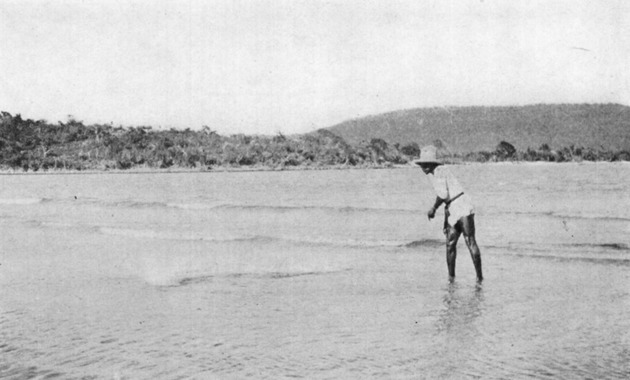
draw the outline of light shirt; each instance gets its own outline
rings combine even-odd
[[[453,175],[443,164],[435,168],[433,174],[429,174],[428,176],[432,184],[437,196],[447,202],[456,197],[457,197],[449,206],[449,215],[447,223],[452,226],[461,218],[469,215],[474,214],[474,210],[471,197],[465,193],[463,188],[456,178]],[[463,193],[464,194],[458,197],[457,196]]]

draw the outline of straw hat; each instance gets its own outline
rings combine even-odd
[[[427,164],[442,164],[442,162],[437,159],[437,149],[434,145],[429,145],[422,148],[421,151],[420,158],[413,162],[418,165]]]

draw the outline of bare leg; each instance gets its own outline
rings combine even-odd
[[[454,279],[455,275],[456,252],[456,248],[459,237],[462,234],[459,230],[451,226],[447,226],[445,230],[446,230],[446,240],[447,238],[446,247],[446,256],[449,275],[450,279]]]
[[[462,229],[464,236],[465,241],[468,248],[470,252],[471,256],[476,272],[478,281],[483,281],[482,266],[480,250],[477,244],[475,236],[475,232],[474,215],[470,215],[460,219]]]

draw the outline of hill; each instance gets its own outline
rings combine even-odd
[[[616,104],[570,104],[548,105],[537,105],[500,107],[459,107],[423,108],[398,111],[346,121],[326,129],[341,137],[350,144],[356,144],[376,138],[385,140],[389,144],[399,144],[403,145],[415,142],[421,146],[431,143],[439,139],[452,153],[461,154],[483,151],[494,151],[501,141],[508,142],[521,152],[529,148],[535,149],[545,144],[552,149],[559,149],[573,145],[586,148],[612,150],[617,151],[630,150],[630,107]]]

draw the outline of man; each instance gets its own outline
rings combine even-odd
[[[457,180],[448,169],[443,166],[436,158],[436,148],[432,146],[422,147],[420,159],[414,162],[421,167],[423,171],[429,178],[437,195],[435,203],[428,212],[429,220],[433,219],[437,210],[441,204],[445,204],[445,212],[444,233],[446,237],[447,264],[450,279],[454,280],[455,274],[456,248],[459,237],[463,233],[466,244],[470,252],[479,282],[483,280],[480,251],[477,245],[475,235],[474,212],[470,196],[466,194]]]

